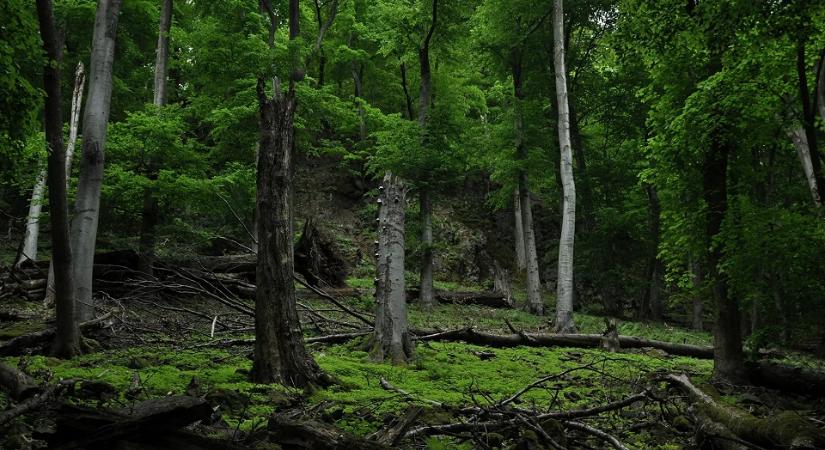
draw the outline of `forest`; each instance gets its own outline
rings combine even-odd
[[[582,449],[825,449],[825,60],[825,0],[0,0],[0,449]]]

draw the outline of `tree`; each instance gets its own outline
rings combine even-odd
[[[275,90],[271,98],[267,97],[264,78],[260,77],[257,83],[260,117],[260,141],[257,178],[256,225],[259,242],[257,257],[255,315],[255,346],[252,379],[259,383],[281,383],[289,386],[311,388],[328,384],[328,380],[305,348],[296,303],[294,281],[294,258],[293,239],[294,219],[293,202],[294,144],[295,84],[301,77],[301,69],[294,65],[287,94]],[[289,0],[289,39],[293,41],[299,36],[299,0]]]
[[[71,358],[80,352],[80,334],[76,315],[72,273],[72,255],[69,238],[68,213],[68,205],[66,187],[66,156],[63,144],[61,108],[60,65],[62,61],[61,46],[58,42],[51,0],[37,0],[37,8],[41,35],[48,60],[44,68],[44,84],[46,95],[44,119],[48,152],[48,174],[51,230],[56,290],[56,302],[57,330],[53,350],[58,357]]]
[[[152,266],[155,258],[155,229],[158,219],[158,205],[154,185],[158,175],[158,162],[150,157],[146,163],[145,171],[150,183],[144,190],[143,197],[142,218],[140,234],[139,268],[143,273],[152,274],[153,270]],[[154,71],[154,82],[153,103],[155,107],[160,108],[167,104],[167,78],[169,54],[169,34],[171,29],[173,6],[172,0],[161,0],[161,5],[158,38]]]
[[[575,326],[573,320],[573,298],[574,294],[573,275],[573,264],[576,212],[576,194],[572,168],[572,154],[570,136],[570,115],[568,106],[565,56],[563,0],[555,0],[553,18],[554,40],[554,61],[558,110],[558,122],[559,146],[561,153],[561,177],[563,188],[563,213],[561,235],[559,245],[556,315],[555,329],[557,333],[569,333],[575,331]]]
[[[84,321],[93,318],[92,278],[97,234],[107,132],[112,86],[112,70],[114,58],[116,32],[122,0],[99,0],[93,33],[89,88],[83,123],[83,138],[82,155],[75,207],[71,228],[72,253],[74,257],[73,274],[78,315],[79,320]]]
[[[376,322],[371,344],[371,359],[381,362],[388,359],[394,364],[405,364],[413,357],[414,351],[410,333],[408,329],[404,270],[405,256],[404,231],[406,200],[406,187],[398,177],[388,172],[384,177],[382,184],[379,188],[379,196],[378,239],[376,251],[376,267],[377,273],[375,281],[376,311]]]

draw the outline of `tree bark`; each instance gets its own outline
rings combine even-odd
[[[703,297],[701,293],[703,285],[702,267],[698,260],[694,259],[691,255],[690,268],[694,290],[691,308],[692,324],[693,329],[700,331],[704,330],[704,310]]]
[[[292,194],[293,166],[294,112],[296,104],[294,89],[290,89],[286,95],[276,92],[272,99],[267,99],[264,79],[259,79],[257,88],[260,108],[261,136],[257,178],[257,225],[259,240],[259,250],[257,254],[255,313],[255,331],[256,337],[252,378],[257,383],[277,383],[297,387],[310,387],[322,384],[320,369],[304,347],[302,331],[296,307],[295,290],[293,280],[293,205]]]
[[[75,80],[71,106],[71,112],[69,130],[69,140],[65,157],[66,161],[65,165],[66,183],[68,188],[68,180],[71,174],[72,169],[73,157],[78,134],[78,127],[85,83],[85,69],[83,63],[79,62],[76,68],[75,75]],[[50,264],[47,281],[46,297],[44,301],[45,305],[52,305],[55,301],[54,270],[53,260]]]
[[[518,193],[521,210],[521,219],[523,234],[526,265],[527,291],[527,300],[526,309],[533,314],[544,315],[544,303],[541,296],[539,268],[535,240],[535,233],[532,214],[532,202],[530,196],[527,169],[528,151],[524,143],[523,114],[523,101],[524,97],[522,80],[522,49],[514,49],[511,54],[511,65],[514,93],[514,126],[516,157],[520,165],[518,172]]]
[[[526,269],[526,258],[524,234],[523,224],[522,220],[521,203],[518,188],[514,192],[514,230],[515,248],[517,269],[520,273]]]
[[[159,30],[156,54],[156,60],[154,74],[154,95],[153,104],[156,106],[162,106],[166,104],[167,100],[166,80],[168,71],[169,47],[169,36],[172,20],[172,0],[161,0],[162,3],[160,15]]]
[[[564,27],[563,0],[554,0],[553,26],[554,40],[554,60],[557,102],[558,108],[558,122],[559,144],[561,155],[560,164],[564,198],[562,226],[559,249],[555,330],[559,333],[568,333],[576,331],[573,319],[573,298],[574,294],[573,275],[573,266],[575,232],[576,194],[572,166],[572,155],[570,135],[570,116],[569,112],[565,62]]]
[[[648,281],[638,313],[638,318],[645,319],[661,320],[663,313],[663,306],[661,296],[662,278],[664,274],[664,268],[662,263],[658,256],[658,249],[660,238],[660,220],[661,208],[658,194],[654,186],[649,184],[645,186],[649,202],[649,219],[650,237],[652,242],[648,264]]]
[[[406,65],[403,61],[400,65],[401,78],[401,82],[405,98],[405,103],[408,120],[413,120],[414,115],[413,112],[412,98],[411,98],[407,84],[406,69]]]
[[[740,313],[737,300],[728,297],[728,276],[718,269],[723,257],[723,248],[717,240],[727,212],[727,171],[729,150],[727,142],[721,142],[718,135],[712,137],[713,141],[703,164],[703,196],[707,206],[706,219],[706,272],[711,283],[712,293],[716,308],[714,335],[716,349],[713,374],[714,378],[731,382],[742,382],[746,379],[745,374],[741,337]]]
[[[65,151],[63,146],[60,74],[59,68],[62,61],[61,45],[58,41],[51,0],[37,0],[37,9],[41,35],[48,60],[44,68],[44,85],[46,93],[44,117],[48,155],[48,176],[52,243],[56,290],[56,307],[57,331],[54,346],[54,353],[60,357],[71,358],[80,352],[80,335],[75,310],[75,302],[72,276],[72,255],[69,238],[68,210]]]
[[[371,344],[371,358],[376,361],[390,360],[394,364],[405,364],[412,358],[414,351],[408,326],[404,274],[405,249],[404,244],[404,230],[406,199],[406,188],[400,179],[388,172],[383,179],[379,196],[378,239],[376,253],[376,314],[374,333]]]
[[[17,266],[28,260],[37,261],[37,256],[39,233],[39,218],[42,208],[43,193],[46,185],[47,169],[43,169],[39,174],[33,190],[26,225],[23,248]],[[66,164],[66,177],[70,175],[72,164],[72,158],[77,137],[77,128],[83,87],[85,80],[83,63],[78,63],[75,75],[75,82],[71,108],[69,141],[65,156]]]
[[[817,187],[825,186],[825,178],[822,173],[821,162],[821,158],[818,145],[816,123],[816,113],[814,105],[811,99],[808,84],[805,47],[805,40],[800,37],[797,43],[797,65],[796,63],[798,87],[803,113],[802,121],[806,137],[810,155],[811,166]]]
[[[812,156],[816,158],[816,155],[812,155],[808,143],[807,134],[804,128],[796,128],[787,132],[794,145],[798,157],[802,166],[805,177],[807,182],[814,206],[818,208],[821,204],[820,188],[817,182],[817,178],[814,172]]]
[[[94,306],[92,294],[92,281],[94,254],[98,224],[108,120],[112,87],[112,69],[114,57],[116,31],[122,0],[99,0],[93,33],[89,89],[83,123],[83,143],[81,165],[71,230],[72,253],[74,257],[73,276],[75,284],[75,298],[77,305],[78,319],[82,321],[92,319],[94,311]]]
[[[420,216],[422,231],[421,237],[422,245],[422,263],[420,275],[420,294],[419,298],[421,306],[426,309],[431,309],[435,306],[433,282],[433,240],[432,223],[431,194],[429,188],[421,188],[419,193],[420,209]]]

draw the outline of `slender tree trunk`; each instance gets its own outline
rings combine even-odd
[[[167,100],[167,85],[166,81],[168,70],[169,48],[169,35],[171,27],[173,7],[172,0],[161,0],[162,4],[161,8],[159,28],[154,75],[154,95],[153,104],[156,106],[162,106],[166,104]]]
[[[85,83],[85,75],[83,62],[79,62],[76,68],[75,75],[75,80],[71,106],[71,111],[69,131],[69,140],[66,152],[65,172],[68,186],[68,179],[71,173],[74,153],[78,134],[78,127]],[[54,269],[54,261],[51,260],[47,280],[47,287],[44,302],[47,306],[54,304],[55,300]]]
[[[252,380],[259,383],[278,383],[295,387],[312,388],[329,384],[329,380],[306,350],[296,304],[294,278],[294,252],[293,243],[294,229],[293,185],[294,167],[294,116],[296,105],[294,84],[300,75],[300,67],[294,67],[289,89],[286,95],[276,90],[271,99],[267,98],[264,78],[259,78],[257,84],[260,118],[260,141],[257,174],[256,226],[259,239],[259,250],[257,254],[255,316],[255,343]],[[294,40],[299,34],[298,0],[290,0],[290,40]]]
[[[638,318],[645,319],[661,320],[663,313],[663,306],[661,296],[661,292],[662,278],[664,270],[662,263],[658,256],[658,249],[660,238],[660,220],[661,208],[658,194],[655,187],[649,184],[645,186],[650,205],[649,216],[650,237],[652,242],[648,265],[648,282],[638,314]]]
[[[405,364],[414,356],[414,349],[408,328],[404,278],[404,269],[405,249],[404,230],[406,199],[406,190],[401,180],[388,172],[383,179],[379,196],[378,240],[376,252],[377,259],[376,296],[376,319],[374,333],[371,345],[371,358],[375,361],[384,361],[388,359],[394,364]]]
[[[816,100],[817,108],[822,121],[825,122],[825,50],[823,50],[817,68]]]
[[[809,151],[812,171],[818,187],[825,186],[825,178],[822,173],[821,162],[821,158],[818,145],[816,123],[816,115],[815,108],[811,100],[808,85],[805,46],[805,41],[801,38],[797,43],[797,62],[796,66],[797,70],[798,86],[803,114],[803,123]]]
[[[431,193],[424,179],[419,189],[420,216],[422,224],[422,233],[421,237],[423,249],[420,276],[420,294],[419,298],[421,306],[426,309],[434,308],[433,267],[433,246]],[[432,82],[430,62],[430,42],[437,25],[438,0],[433,0],[431,20],[431,25],[424,41],[424,45],[419,50],[420,76],[419,122],[422,148],[428,146],[429,111],[432,101]]]
[[[702,267],[698,260],[691,255],[691,259],[689,263],[694,291],[691,308],[692,326],[694,330],[700,331],[704,330],[704,325],[703,321],[704,317],[704,308],[702,295],[703,287]]]
[[[807,135],[804,128],[798,128],[788,131],[788,135],[791,139],[794,145],[798,157],[802,166],[812,199],[814,206],[821,207],[821,199],[819,187],[813,168],[812,157],[808,143]]]
[[[39,234],[39,218],[41,213],[43,196],[47,175],[47,169],[43,169],[39,174],[33,190],[26,225],[23,246],[17,266],[28,260],[36,261],[37,257]],[[78,63],[75,75],[75,80],[70,121],[70,131],[68,148],[65,155],[66,167],[66,177],[70,173],[72,165],[72,158],[77,137],[77,129],[83,87],[85,79],[83,63]],[[50,275],[53,270],[50,266]]]
[[[413,120],[414,116],[413,110],[412,99],[409,93],[407,84],[406,69],[406,64],[402,62],[400,65],[401,79],[402,86],[405,97],[405,101],[407,116],[408,120]]]
[[[516,156],[520,164],[518,175],[518,192],[521,209],[521,218],[524,240],[524,245],[527,274],[527,300],[526,309],[533,314],[544,315],[544,303],[541,296],[539,267],[535,241],[535,230],[533,225],[532,208],[532,202],[530,196],[527,171],[527,149],[524,143],[523,115],[522,62],[521,49],[514,49],[511,55],[511,65],[514,88],[514,117]]]
[[[433,283],[433,240],[432,221],[431,196],[430,190],[426,188],[422,188],[419,193],[420,209],[420,216],[422,231],[421,239],[423,248],[422,255],[422,264],[420,276],[420,302],[422,307],[426,309],[432,309],[435,305]]]
[[[574,295],[573,274],[573,264],[575,229],[576,195],[572,166],[572,154],[570,136],[570,117],[568,105],[565,61],[563,0],[554,0],[553,26],[555,46],[554,61],[558,110],[559,117],[558,122],[559,144],[561,155],[561,173],[564,199],[562,229],[559,244],[557,296],[555,329],[557,333],[568,333],[576,331],[573,319],[573,299]]]
[[[580,201],[582,208],[580,233],[586,234],[594,229],[593,193],[589,182],[584,144],[581,132],[579,121],[573,104],[569,104],[570,122],[570,130],[572,146],[576,161],[576,166],[580,189],[577,197]]]
[[[155,228],[158,221],[159,212],[155,189],[155,184],[158,174],[157,162],[152,160],[150,155],[150,159],[146,165],[146,174],[150,184],[144,190],[144,194],[142,210],[142,219],[139,242],[139,270],[149,275],[153,274],[153,265],[155,258]],[[154,79],[154,93],[153,104],[157,107],[161,107],[167,104],[167,80],[169,52],[169,35],[171,27],[173,10],[172,5],[172,0],[162,0],[156,56]]]
[[[518,188],[514,192],[514,221],[515,225],[514,230],[515,250],[516,256],[517,270],[522,273],[526,268],[526,262],[524,232],[522,220],[521,203]]]
[[[68,208],[66,181],[66,157],[63,145],[62,125],[60,73],[59,69],[62,59],[61,46],[58,42],[51,0],[36,0],[41,35],[48,60],[44,68],[44,83],[46,94],[44,117],[48,155],[48,174],[52,243],[57,292],[56,312],[57,328],[53,350],[58,357],[71,358],[80,352],[80,334],[75,309],[73,282],[71,275],[72,255],[69,239]]]
[[[44,168],[39,174],[31,195],[30,204],[27,219],[23,245],[17,264],[18,266],[29,260],[33,261],[37,261],[37,256],[39,233],[39,220],[42,209],[43,201],[43,197],[46,185],[47,169]]]
[[[94,314],[94,307],[92,293],[92,282],[94,258],[99,212],[109,111],[112,87],[112,69],[114,57],[116,29],[122,0],[99,0],[93,34],[89,89],[83,123],[83,147],[74,214],[71,227],[72,252],[74,257],[73,276],[75,284],[75,297],[77,304],[78,320],[85,321],[92,319]]]

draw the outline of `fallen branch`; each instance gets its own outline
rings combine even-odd
[[[54,337],[56,333],[56,328],[48,328],[40,331],[19,336],[11,339],[0,345],[0,356],[12,356],[20,353],[25,349],[43,346],[48,341]],[[85,331],[102,326],[112,318],[112,313],[106,313],[101,317],[79,324],[81,331]]]
[[[601,430],[580,422],[569,421],[564,423],[566,427],[581,431],[594,436],[610,444],[614,448],[618,450],[630,450],[625,446],[615,437]]]

